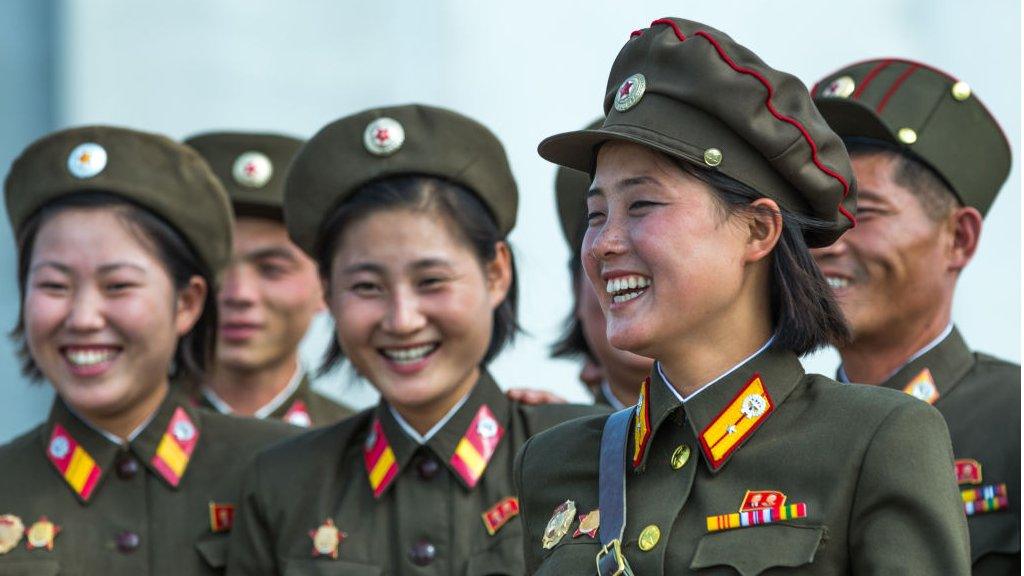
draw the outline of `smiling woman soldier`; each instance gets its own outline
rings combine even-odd
[[[773,69],[723,33],[697,22],[663,18],[632,34],[612,67],[605,97],[606,120],[600,129],[556,135],[540,143],[542,157],[593,174],[582,253],[586,274],[597,289],[612,346],[657,359],[636,408],[572,422],[535,437],[524,446],[515,473],[523,517],[528,571],[540,574],[593,574],[624,574],[968,574],[967,530],[952,475],[949,435],[941,417],[932,407],[891,391],[838,383],[803,371],[798,356],[846,336],[847,331],[825,281],[812,262],[807,246],[826,246],[854,223],[855,194],[846,150],[815,109],[805,88],[795,77]]]
[[[98,125],[49,134],[27,148],[14,163],[5,183],[6,208],[17,241],[21,315],[14,335],[21,342],[25,374],[48,381],[57,393],[48,421],[0,449],[0,575],[102,574],[221,574],[241,470],[255,450],[292,432],[292,426],[237,419],[194,409],[188,398],[168,385],[171,367],[200,375],[212,354],[217,312],[211,301],[215,275],[230,257],[232,218],[226,195],[204,161],[193,151],[162,136]]]

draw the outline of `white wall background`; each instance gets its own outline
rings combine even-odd
[[[629,32],[665,15],[699,20],[726,32],[774,66],[796,74],[808,84],[851,61],[886,55],[923,60],[966,80],[1004,126],[1016,156],[1011,177],[987,219],[979,254],[960,282],[954,317],[972,346],[1018,362],[1020,357],[1020,8],[1018,0],[863,0],[854,3],[806,0],[687,2],[611,0],[490,2],[462,0],[351,2],[324,0],[257,2],[250,0],[179,0],[175,2],[112,0],[65,0],[58,2],[57,107],[59,124],[116,123],[183,137],[195,132],[220,128],[280,131],[306,137],[331,120],[371,106],[419,101],[449,107],[479,119],[497,133],[506,145],[521,191],[519,224],[511,236],[521,276],[522,322],[528,332],[492,366],[502,385],[548,388],[574,399],[585,399],[573,363],[549,360],[546,353],[571,305],[566,250],[557,225],[553,188],[554,168],[536,155],[536,143],[549,134],[582,126],[599,114],[608,68]],[[23,383],[4,383],[3,397],[26,406],[0,425],[0,441],[46,417],[39,395],[20,394]],[[361,406],[373,400],[365,384],[342,388],[337,376],[319,384]],[[807,359],[811,371],[833,373],[838,357],[831,351]],[[324,322],[304,348],[310,354],[325,338]]]

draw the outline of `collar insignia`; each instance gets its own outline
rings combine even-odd
[[[90,454],[59,424],[55,424],[47,449],[48,458],[74,492],[84,501],[88,502],[96,488],[102,475],[102,471]]]
[[[925,368],[920,372],[903,388],[904,392],[930,404],[933,404],[939,398],[940,394],[936,386],[929,368]]]
[[[454,453],[450,460],[450,464],[463,480],[468,488],[472,488],[476,485],[486,468],[505,432],[504,428],[499,424],[490,408],[486,405],[481,405],[462,438],[457,445]]]
[[[650,399],[650,378],[646,377],[642,384],[637,404],[635,408],[634,420],[633,441],[634,446],[632,462],[633,468],[636,469],[643,460],[651,434],[650,413],[649,403]]]
[[[371,488],[373,492],[374,498],[379,498],[398,475],[398,465],[393,451],[388,441],[379,418],[375,418],[364,445],[364,462]]]
[[[284,415],[283,420],[288,423],[303,428],[309,428],[312,424],[312,419],[303,400],[299,399],[292,404]]]
[[[155,454],[151,460],[151,464],[168,483],[174,487],[178,486],[188,466],[192,454],[198,441],[199,433],[193,422],[183,408],[177,407],[159,443]]]
[[[774,410],[774,404],[759,374],[755,374],[747,384],[737,395],[700,434],[701,446],[713,471],[717,470],[725,461],[763,422]]]

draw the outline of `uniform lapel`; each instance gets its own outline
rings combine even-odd
[[[975,361],[973,355],[955,326],[948,336],[932,349],[906,365],[881,385],[886,387],[901,390],[922,400],[933,404],[950,391],[972,367]]]
[[[74,493],[81,503],[87,505],[99,489],[104,478],[111,467],[120,447],[83,422],[57,397],[54,401],[42,441],[41,449],[67,487]]]
[[[200,422],[195,408],[181,395],[172,390],[167,396],[150,423],[130,444],[130,450],[172,489],[177,489],[186,473],[201,435]]]

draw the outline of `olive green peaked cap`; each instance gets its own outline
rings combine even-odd
[[[1011,151],[1005,135],[998,124],[967,83],[923,63],[898,59],[881,59],[855,63],[825,77],[812,90],[815,103],[832,128],[845,139],[869,139],[891,144],[922,161],[944,179],[962,204],[973,207],[986,214],[1008,176],[1011,166]]]
[[[225,187],[237,215],[248,215],[268,217],[283,221],[283,204],[284,182],[288,167],[302,143],[299,139],[277,134],[233,132],[211,132],[193,136],[185,140],[185,144],[193,148],[201,154]]]
[[[555,184],[556,192],[556,198],[561,226],[564,237],[572,250],[578,250],[579,246],[575,245],[581,234],[582,228],[586,226],[586,195],[592,182],[588,173],[573,169],[560,166],[557,171]],[[599,119],[589,125],[584,129],[589,130],[600,128],[604,119]]]
[[[103,192],[122,197],[160,216],[180,233],[215,275],[226,266],[231,256],[233,216],[226,192],[203,158],[192,149],[161,135],[111,126],[87,126],[60,131],[45,136],[30,145],[13,163],[5,182],[4,190],[7,213],[16,237],[28,219],[41,208],[55,200],[82,192]]]
[[[796,77],[769,67],[758,56],[719,31],[701,23],[665,17],[652,23],[651,27],[633,32],[612,66],[603,103],[607,117],[601,129],[572,132],[549,137],[539,145],[539,154],[552,162],[593,174],[598,147],[609,140],[634,142],[695,165],[720,172],[755,189],[788,210],[826,221],[827,228],[804,232],[810,246],[827,246],[854,223],[856,196],[852,170],[846,149],[815,108],[806,87]]]
[[[505,151],[499,140],[482,124],[450,110],[416,104],[372,109],[340,119],[325,126],[301,148],[292,165],[285,184],[285,218],[290,237],[301,248],[314,257],[319,235],[324,222],[343,201],[370,182],[390,177],[417,174],[437,177],[457,183],[475,193],[492,214],[502,235],[507,235],[516,222],[518,192]]]

